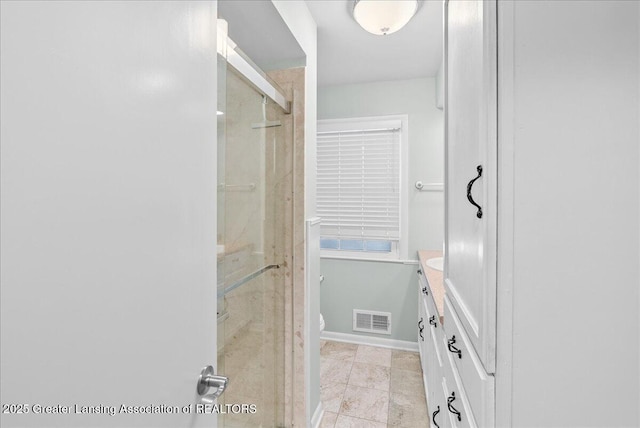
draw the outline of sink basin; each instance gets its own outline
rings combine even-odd
[[[439,271],[443,271],[443,267],[444,263],[443,257],[438,257],[436,258],[428,259],[426,262],[426,266]]]

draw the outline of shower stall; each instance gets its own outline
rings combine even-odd
[[[218,252],[218,371],[231,379],[225,392],[219,399],[219,404],[254,404],[255,412],[236,413],[230,412],[218,414],[218,427],[283,427],[291,417],[288,413],[292,378],[291,353],[285,351],[290,344],[286,339],[291,326],[292,302],[291,269],[293,208],[292,171],[293,165],[291,104],[280,87],[262,71],[227,37],[226,22],[219,19],[218,38]]]

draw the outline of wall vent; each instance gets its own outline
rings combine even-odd
[[[371,333],[391,335],[391,313],[353,309],[353,331],[366,332]]]

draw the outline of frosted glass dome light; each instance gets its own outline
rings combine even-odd
[[[399,30],[407,24],[416,13],[418,6],[418,0],[355,0],[353,11],[354,18],[362,28],[371,33],[377,35],[385,35],[393,33]]]

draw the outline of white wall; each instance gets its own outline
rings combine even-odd
[[[444,230],[444,192],[418,192],[414,186],[415,181],[442,183],[444,174],[444,145],[443,112],[436,108],[436,87],[434,78],[417,79],[321,87],[318,93],[318,119],[330,119],[400,114],[407,114],[409,118],[409,236],[409,259],[417,259],[416,251],[422,249],[441,249]],[[394,325],[391,338],[403,340],[416,340],[414,319],[417,315],[417,306],[411,298],[415,292],[415,265],[395,265],[388,263],[323,259],[320,266],[326,280],[321,287],[322,305],[321,310],[325,319],[327,331],[353,333],[351,325],[351,308],[385,310],[391,311]],[[365,273],[372,269],[381,274],[372,278]],[[363,301],[361,287],[368,288],[367,299]],[[365,284],[353,285],[359,278],[368,278]],[[349,272],[349,275],[334,276],[329,272]]]
[[[499,157],[513,156],[514,172],[513,237],[503,236],[497,248],[513,259],[513,276],[501,284],[512,291],[513,319],[508,323],[513,326],[512,377],[503,380],[514,387],[510,394],[512,426],[638,426],[640,393],[638,304],[640,189],[639,67],[638,2],[613,1],[567,2],[514,2],[515,32],[499,42],[499,47],[514,43],[513,68],[513,109],[502,109],[499,123],[513,125],[512,132],[504,132]],[[503,372],[496,370],[497,388],[501,387]],[[512,250],[500,244],[512,240]]]

